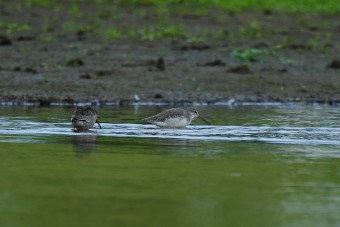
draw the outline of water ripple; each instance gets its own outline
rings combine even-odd
[[[4,118],[0,118],[0,122],[2,126],[0,130],[0,135],[3,135],[1,141],[4,142],[17,142],[30,140],[37,143],[33,136],[50,135],[85,135],[90,133],[94,133],[98,136],[126,137],[184,139],[193,140],[222,141],[256,141],[268,143],[294,144],[317,145],[325,144],[332,145],[340,145],[340,128],[336,127],[318,127],[274,126],[209,126],[193,125],[183,129],[161,129],[153,125],[137,124],[118,124],[102,123],[103,129],[95,128],[88,132],[76,133],[72,131],[70,123],[35,122],[28,119]],[[30,136],[27,138],[23,138],[22,135]],[[19,135],[16,137],[12,136]]]

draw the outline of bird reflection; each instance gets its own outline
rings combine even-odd
[[[87,153],[92,153],[96,151],[96,135],[90,134],[88,135],[76,135],[72,136],[72,144],[76,152]]]

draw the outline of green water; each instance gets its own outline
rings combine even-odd
[[[3,132],[0,147],[0,226],[14,227],[19,226],[340,226],[340,146],[323,144],[301,144],[269,143],[254,141],[226,141],[162,138],[143,138],[108,136],[102,136],[98,133],[57,135],[7,135]],[[298,125],[298,118],[291,118],[286,115],[301,113],[301,119],[307,112],[314,116],[321,116],[325,121],[319,121],[320,127],[338,120],[338,109],[295,109],[285,110],[273,108],[254,107],[230,109],[223,107],[210,108],[206,107],[200,113],[219,126],[226,122],[233,125],[265,125],[282,117],[283,121],[274,124]],[[71,108],[46,108],[0,107],[2,116],[17,118],[28,118],[33,122],[68,122]],[[136,123],[140,117],[150,114],[163,107],[141,107],[137,110],[133,107],[108,107],[99,109],[104,125],[110,122],[125,122]],[[13,142],[14,137],[19,142]]]

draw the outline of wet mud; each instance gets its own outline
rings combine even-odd
[[[143,9],[144,14],[133,13],[137,10],[128,5],[116,5],[117,15],[105,14],[100,21],[108,26],[124,29],[134,28],[137,32],[136,38],[125,34],[118,37],[104,37],[96,32],[79,27],[65,31],[62,26],[76,19],[67,12],[67,6],[58,10],[42,7],[30,7],[12,8],[16,1],[10,1],[0,11],[0,79],[0,101],[4,104],[13,104],[34,103],[40,105],[50,105],[54,103],[73,104],[84,102],[103,105],[140,103],[151,102],[177,104],[206,103],[210,104],[233,101],[238,102],[296,102],[340,104],[340,15],[309,14],[276,12],[272,10],[232,12],[226,10],[211,8],[200,14],[189,10],[179,13],[176,7],[166,9],[169,20],[166,24],[180,24],[184,34],[169,33],[168,37],[143,37],[138,29],[160,23],[161,18],[152,6],[141,5],[138,10]],[[79,5],[82,16],[76,18],[78,24],[87,25],[98,16],[99,11],[93,10],[94,6],[89,3]],[[5,22],[28,23],[30,28],[9,32]]]

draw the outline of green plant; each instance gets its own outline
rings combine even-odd
[[[184,30],[182,26],[178,25],[171,25],[160,28],[160,36],[164,38],[169,37],[184,37],[186,36]]]
[[[215,40],[220,41],[218,40],[223,40],[228,39],[229,41],[232,36],[232,32],[230,30],[226,29],[219,29],[215,31],[212,34],[212,38]]]
[[[251,61],[252,62],[257,60],[258,56],[262,53],[260,49],[248,48],[244,50],[233,50],[231,54],[232,56],[232,57],[247,61]]]
[[[141,39],[148,40],[154,40],[162,38],[169,38],[182,37],[186,37],[186,34],[182,26],[178,25],[159,25],[155,26],[151,25],[151,26],[140,29],[138,33],[139,33]]]
[[[73,3],[69,11],[72,15],[79,18],[82,17],[83,14],[82,13],[78,5],[79,4]]]
[[[186,3],[186,5],[192,4],[198,6],[199,11],[197,12],[197,7],[192,8],[188,7],[191,10],[186,10],[179,7],[177,8],[187,14],[198,15],[203,15],[205,11],[203,11],[209,7],[213,7],[215,6],[227,9],[235,12],[246,9],[256,9],[260,10],[267,9],[273,9],[277,11],[302,12],[320,12],[333,13],[340,12],[340,0],[298,0],[300,1],[292,0],[279,1],[277,0],[240,0],[236,1],[216,0],[193,0],[189,1],[173,0],[115,0],[117,1],[109,0],[95,0],[96,4],[107,5],[111,5],[113,2],[117,4],[147,5],[155,6],[156,12],[161,13],[167,12],[167,8],[170,4],[174,5],[180,3]],[[37,6],[50,7],[54,8],[64,4],[65,1],[51,0],[21,0],[28,6]],[[83,2],[78,0],[70,2]],[[158,8],[160,5],[160,9],[156,9]]]
[[[292,37],[291,36],[287,36],[287,35],[283,37],[281,41],[282,42],[277,43],[274,47],[276,49],[283,49],[287,47],[288,46],[293,43]]]
[[[44,69],[48,69],[49,68],[49,64],[47,62],[43,62],[39,65]]]
[[[241,59],[241,60],[253,62],[257,60],[259,56],[265,54],[263,55],[273,56],[275,53],[273,51],[260,49],[258,48],[246,48],[248,49],[241,50],[237,50],[237,49],[232,51],[231,56],[235,58]]]
[[[77,30],[79,25],[79,24],[74,21],[67,21],[61,24],[61,30],[65,32],[73,32]]]
[[[187,42],[190,44],[194,44],[192,45],[198,44],[205,43],[206,39],[206,37],[204,37],[200,35],[201,36],[191,36],[187,38]]]
[[[262,25],[257,21],[252,21],[249,25],[241,27],[239,31],[241,36],[241,37],[246,38],[258,38],[263,37],[263,36],[265,33],[265,31]]]
[[[80,24],[79,22],[73,21],[66,21],[68,22],[64,22],[61,26],[61,30],[64,32],[75,32],[80,31],[90,33],[94,32],[97,26],[95,25],[98,25],[94,23]]]
[[[185,78],[189,81],[193,82],[193,83],[197,82],[197,78],[194,76],[188,76]]]
[[[4,28],[6,34],[13,34],[11,33],[22,31],[26,31],[30,30],[30,26],[26,23],[9,22],[1,21],[0,22],[0,27]]]
[[[111,39],[118,39],[123,37],[123,33],[122,30],[119,29],[114,27],[110,27],[103,31],[104,35],[103,33],[104,38]]]
[[[50,43],[54,41],[55,39],[54,35],[50,33],[46,33],[39,35],[39,39],[45,42],[46,42]]]
[[[59,9],[60,7],[60,2],[59,4],[58,0],[25,0],[25,5],[29,7],[38,6],[43,7],[47,7],[55,9]]]
[[[139,32],[141,39],[148,40],[154,40],[156,39],[158,34],[157,35],[156,28],[153,26],[148,26],[150,27],[146,27],[139,30]]]
[[[333,35],[330,33],[322,34],[324,33],[318,33],[313,37],[312,37],[308,40],[306,45],[312,50],[325,51],[329,48],[328,44],[331,43]]]
[[[296,60],[282,56],[279,58],[279,60],[280,62],[285,65],[294,65],[296,64]]]

